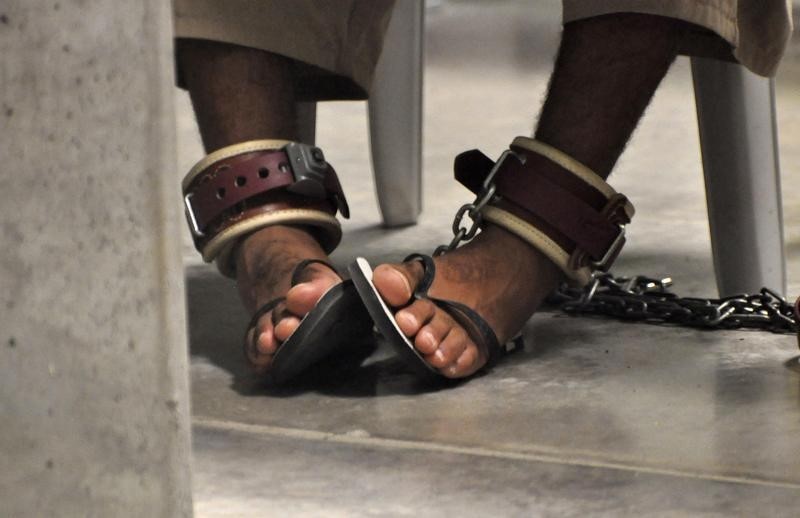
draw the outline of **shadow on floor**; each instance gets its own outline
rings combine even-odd
[[[190,352],[193,357],[201,357],[230,374],[233,379],[231,387],[242,396],[291,397],[310,392],[342,397],[370,397],[386,395],[407,395],[440,390],[455,384],[446,380],[419,381],[386,346],[380,346],[378,337],[373,337],[349,356],[322,363],[288,385],[277,386],[251,372],[244,361],[241,349],[244,330],[248,320],[239,300],[234,281],[221,277],[213,266],[188,266],[186,274]],[[534,321],[529,321],[523,332],[526,344],[526,350],[506,360],[520,365],[556,354],[568,344],[585,342],[593,337],[576,335],[576,327],[564,324],[570,317],[555,312],[555,308],[549,307]],[[627,271],[655,262],[681,263],[685,265],[683,271],[675,273],[692,292],[700,286],[707,288],[714,279],[708,279],[704,272],[706,259],[681,257],[681,261],[663,254],[658,257],[627,256],[621,261]],[[368,248],[365,244],[387,234],[378,226],[352,231],[348,245],[338,252],[334,260],[335,265],[341,269],[356,256],[349,251]],[[367,250],[365,254],[373,265],[385,260],[390,252]]]
[[[448,385],[440,383],[422,383],[415,379],[392,354],[384,349],[379,350],[377,337],[372,337],[354,353],[317,365],[288,385],[277,386],[249,371],[242,354],[241,347],[244,330],[248,320],[239,300],[234,283],[218,274],[212,267],[193,266],[186,269],[190,354],[194,357],[201,357],[230,374],[233,379],[232,388],[242,396],[269,395],[275,397],[290,397],[311,391],[343,397],[365,397],[394,394],[412,394],[438,390]]]

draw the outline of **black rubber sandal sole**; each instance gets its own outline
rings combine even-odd
[[[359,357],[353,354],[360,347],[368,347],[366,340],[372,336],[372,320],[351,280],[346,280],[333,286],[324,293],[313,309],[302,318],[297,328],[278,348],[273,356],[271,364],[266,376],[276,383],[281,384],[291,380],[312,366],[339,353],[348,357]],[[245,334],[245,348],[255,348],[255,336],[248,338],[249,333],[257,324],[259,319],[283,302],[286,297],[280,297],[269,302],[258,309],[252,317]],[[310,259],[299,263],[292,274],[291,285],[295,286],[299,282],[306,267],[312,264],[321,264],[336,272],[335,268],[325,261]]]
[[[441,374],[428,364],[398,327],[391,310],[382,299],[372,281],[373,270],[366,259],[358,258],[347,267],[352,281],[365,307],[378,331],[414,373],[421,378],[431,380],[443,378]]]
[[[368,262],[363,258],[358,258],[347,268],[366,309],[374,322],[376,328],[415,374],[425,379],[442,381],[450,379],[428,364],[415,348],[413,344],[402,332],[398,326],[391,310],[381,297],[372,281],[373,271]],[[475,373],[462,379],[469,378],[492,367],[500,357],[522,348],[521,337],[501,346],[490,326],[477,312],[459,302],[431,297],[427,293],[435,276],[435,266],[431,257],[420,254],[412,254],[403,261],[418,260],[423,263],[423,278],[415,290],[414,298],[429,300],[451,315],[467,332],[473,341],[485,355],[488,361]]]
[[[372,328],[372,321],[356,289],[351,281],[345,281],[330,288],[321,298],[313,310],[302,319],[299,326],[289,338],[281,344],[274,356],[268,375],[277,383],[283,383],[295,377],[311,366],[338,352],[348,351],[364,343],[364,338],[370,336]]]

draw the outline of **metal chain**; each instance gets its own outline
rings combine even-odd
[[[482,184],[482,188],[473,202],[461,206],[457,212],[452,225],[452,229],[454,236],[449,244],[437,247],[434,252],[435,257],[451,251],[464,243],[471,241],[477,234],[483,221],[482,210],[488,203],[494,199],[496,192],[496,186],[494,182],[494,178],[503,162],[507,157],[512,156],[524,164],[526,157],[509,149],[503,152]],[[464,223],[465,216],[471,220],[471,224],[467,227]]]
[[[718,299],[680,297],[666,289],[672,285],[671,278],[657,279],[641,276],[629,277],[614,277],[611,273],[596,272],[589,283],[583,288],[574,288],[564,283],[548,298],[548,303],[554,304],[567,313],[602,315],[633,321],[668,324],[707,329],[755,328],[778,333],[798,333],[798,324],[794,316],[793,306],[777,293],[767,288],[762,288],[758,294],[740,295]],[[494,178],[504,160],[511,156],[524,164],[527,157],[507,149],[500,157],[482,184],[482,188],[474,201],[459,207],[452,225],[453,238],[449,244],[437,247],[433,256],[440,256],[473,239],[477,234],[483,221],[482,209],[495,198],[496,190]]]
[[[564,283],[548,298],[548,302],[555,304],[562,310],[570,314],[609,316],[627,320],[661,324],[668,324],[707,329],[727,329],[752,328],[779,333],[798,333],[798,323],[794,316],[793,306],[777,293],[767,288],[762,288],[758,294],[746,294],[716,299],[680,297],[666,289],[672,285],[671,278],[657,279],[642,276],[628,277],[615,277],[611,274],[598,272],[593,275],[592,281],[583,288],[573,288]]]

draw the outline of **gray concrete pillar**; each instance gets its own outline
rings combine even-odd
[[[160,0],[121,2],[114,0],[3,0],[0,9],[0,275],[0,516],[185,516],[191,514],[189,470],[189,412],[183,276],[179,248],[180,204],[175,166],[172,84],[173,80],[170,3]]]

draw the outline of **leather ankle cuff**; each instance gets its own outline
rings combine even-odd
[[[216,261],[221,272],[228,276],[235,276],[235,267],[232,256],[236,244],[245,236],[261,228],[273,225],[304,225],[310,229],[328,254],[337,246],[341,238],[341,227],[335,216],[338,210],[345,218],[349,217],[349,209],[337,176],[319,148],[294,142],[269,140],[259,140],[229,146],[210,154],[195,165],[185,177],[182,184],[186,216],[195,246],[206,262]]]
[[[634,213],[634,208],[624,195],[618,193],[587,167],[555,148],[527,137],[517,137],[501,161],[495,163],[476,149],[458,155],[455,163],[456,179],[476,194],[490,184],[495,186],[495,195],[482,214],[484,219],[514,233],[542,252],[562,269],[569,278],[581,283],[587,282],[593,270],[607,270],[616,258],[625,241],[625,225],[629,223]],[[556,164],[557,168],[536,167],[544,159]]]

